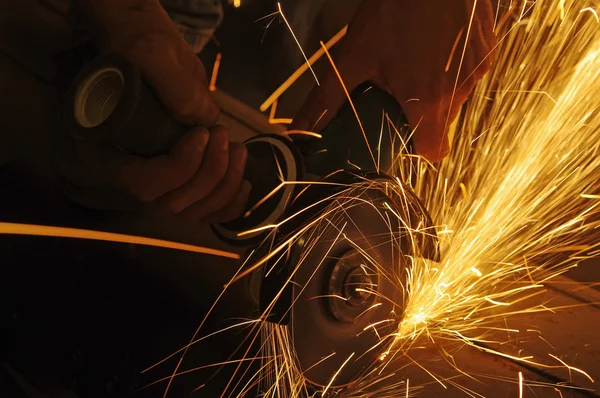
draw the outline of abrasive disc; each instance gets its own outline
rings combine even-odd
[[[351,383],[379,359],[391,342],[390,334],[395,332],[402,312],[403,302],[402,278],[406,277],[406,260],[403,254],[408,254],[407,231],[395,214],[386,207],[386,203],[394,208],[394,203],[382,190],[365,188],[350,199],[346,197],[332,202],[317,225],[306,235],[305,256],[297,271],[294,280],[295,287],[292,320],[293,341],[299,362],[307,380],[315,385],[338,387]],[[396,214],[403,214],[398,208]]]

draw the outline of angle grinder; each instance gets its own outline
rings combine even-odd
[[[322,132],[323,139],[292,142],[287,136],[259,135],[246,141],[248,156],[244,177],[253,186],[244,216],[231,222],[212,225],[214,232],[225,241],[240,246],[258,247],[257,253],[268,253],[294,236],[281,256],[275,256],[260,269],[259,306],[267,321],[290,326],[299,364],[307,380],[312,384],[339,387],[352,383],[379,358],[382,349],[375,349],[381,336],[396,328],[402,315],[402,289],[398,282],[405,274],[407,256],[417,255],[435,260],[437,256],[437,240],[431,219],[415,194],[378,170],[388,170],[393,162],[394,146],[398,146],[396,131],[406,131],[408,124],[396,100],[375,85],[363,84],[352,93],[351,99],[357,114],[348,103]],[[134,66],[125,58],[115,53],[95,58],[80,71],[64,98],[64,124],[73,139],[109,143],[127,153],[148,157],[165,154],[189,128],[173,120]],[[395,133],[383,135],[383,122],[391,124],[387,130]],[[366,137],[356,120],[357,115],[361,121]],[[281,181],[295,181],[299,183],[281,185]],[[275,230],[262,227],[278,225]]]

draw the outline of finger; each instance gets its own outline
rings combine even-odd
[[[489,59],[490,64],[494,62],[498,39],[494,31],[495,21],[493,6],[489,0],[484,0],[481,5],[479,22],[480,24],[480,34],[481,38],[484,43],[487,50],[486,55],[487,59]]]
[[[247,156],[247,150],[243,143],[232,143],[230,152],[228,169],[226,174],[219,184],[209,195],[185,209],[181,214],[185,218],[193,220],[200,220],[210,214],[218,211],[231,201],[240,189],[242,182]]]
[[[319,132],[335,117],[339,110],[348,99],[344,86],[349,94],[360,84],[368,80],[372,77],[373,73],[367,66],[364,59],[358,60],[351,53],[347,46],[340,49],[340,55],[336,60],[335,65],[342,79],[343,85],[334,69],[330,68],[320,81],[320,85],[316,86],[311,92],[296,116],[290,128],[292,130],[310,131]]]
[[[209,132],[203,128],[195,128],[185,135],[171,150],[168,155],[163,155],[148,159],[126,154],[111,147],[85,143],[79,143],[80,156],[86,159],[87,163],[95,165],[100,171],[108,183],[113,184],[128,193],[140,202],[149,203],[167,192],[179,188],[194,176],[201,164],[209,139]]]
[[[495,36],[493,32],[495,17],[495,11],[491,1],[489,0],[480,0],[478,4],[477,15],[478,18],[485,28],[484,31],[489,34],[486,37],[490,38],[489,33],[491,33],[494,38]]]
[[[212,126],[216,124],[219,114],[219,109],[209,90],[205,70],[200,60],[187,45],[176,50],[171,56],[167,56],[145,67],[143,72],[166,108],[170,110],[174,117],[179,121],[187,125],[193,125]]]
[[[461,67],[460,76],[457,83],[452,100],[452,103],[457,103],[461,105],[466,101],[472,90],[476,81],[477,81],[484,75],[481,71],[482,66],[480,64],[482,51],[480,47],[481,43],[477,37],[478,33],[477,27],[479,24],[475,22],[474,31],[474,37],[470,38],[470,44],[466,50]]]
[[[461,81],[454,92],[454,94],[450,101],[446,102],[448,104],[444,109],[444,114],[447,115],[445,124],[445,128],[448,129],[453,123],[457,117],[461,109],[466,102],[473,91],[476,83],[482,78],[485,72],[482,72],[483,66],[476,63],[480,59],[473,48],[467,56],[465,61],[467,68],[470,72],[465,74],[464,81]],[[441,107],[445,106],[442,103]]]
[[[419,117],[419,125],[417,126],[413,136],[413,146],[416,154],[420,155],[432,162],[438,162],[444,158],[449,154],[450,148],[448,137],[448,130],[458,115],[461,108],[472,92],[476,82],[475,75],[467,76],[465,81],[458,85],[456,91],[448,97],[441,95],[431,104],[415,102],[405,104],[405,112],[409,121],[414,120]],[[468,70],[474,67],[476,57],[473,51],[471,51],[465,55],[465,69]],[[468,74],[461,73],[463,76]]]
[[[183,186],[161,198],[161,203],[174,213],[179,213],[192,204],[204,198],[215,189],[227,172],[229,161],[229,135],[226,129],[220,125],[211,130],[210,138],[206,150],[201,166],[194,177]]]
[[[243,181],[240,188],[233,199],[224,207],[216,212],[204,217],[203,221],[213,223],[218,223],[229,222],[242,216],[247,204],[251,190],[251,184],[247,181]]]
[[[495,50],[496,40],[491,41],[487,36],[486,29],[483,22],[478,23],[479,40],[480,40],[478,57],[479,65],[476,71],[476,79],[479,80],[491,69],[491,66],[495,58],[496,51]],[[495,37],[492,32],[492,36]]]
[[[448,107],[440,103],[430,104],[426,104],[416,101],[404,103],[403,109],[408,119],[415,130],[412,138],[412,142],[415,153],[423,157],[432,162],[436,162],[446,157],[449,152],[449,147],[446,124],[448,112]]]

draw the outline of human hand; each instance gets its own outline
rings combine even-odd
[[[192,128],[167,154],[147,159],[124,153],[111,146],[73,140],[64,133],[62,142],[58,143],[58,154],[55,165],[59,174],[63,192],[74,201],[86,207],[105,209],[127,209],[140,204],[150,204],[193,221],[224,222],[234,219],[241,215],[245,207],[251,187],[243,178],[247,152],[243,143],[230,142],[228,132],[220,125],[209,130],[201,127]]]
[[[496,38],[493,32],[493,12],[489,0],[462,0],[458,2],[443,0],[418,1],[402,0],[370,0],[362,2],[348,28],[346,36],[339,44],[334,57],[335,64],[349,92],[363,82],[370,81],[392,94],[401,106],[412,126],[416,128],[413,138],[413,145],[416,153],[432,161],[439,161],[449,153],[447,130],[476,84],[490,68],[494,57]],[[331,69],[320,81],[321,85],[313,90],[297,115],[291,128],[295,130],[310,130],[319,131],[332,120],[347,98],[335,72]],[[464,57],[461,61],[467,30],[469,35]],[[447,71],[446,67],[458,36],[458,41]],[[470,25],[471,15],[474,22]]]
[[[138,68],[141,74],[154,90],[161,102],[174,118],[186,125],[212,126],[218,121],[219,109],[210,94],[204,66],[161,5],[158,0],[80,0],[83,10],[92,22],[96,35],[96,39],[102,49],[109,52],[114,52],[124,55],[132,64]]]
[[[118,191],[123,196],[141,203],[154,203],[170,211],[194,220],[218,222],[228,221],[240,215],[248,198],[250,185],[242,179],[247,155],[245,146],[240,143],[230,143],[229,133],[221,126],[214,126],[220,113],[209,92],[204,67],[157,1],[111,0],[88,2],[84,4],[97,28],[98,40],[102,48],[110,52],[118,52],[130,60],[153,89],[166,109],[175,119],[189,126],[208,126],[192,128],[167,154],[148,159],[126,154],[110,146],[77,141],[64,145],[61,151],[70,151],[69,156],[60,156],[60,173],[73,186],[101,186],[108,190]],[[87,198],[79,198],[70,196],[82,204],[103,202]],[[85,192],[97,194],[98,189]]]

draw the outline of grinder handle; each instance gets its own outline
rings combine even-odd
[[[69,91],[64,117],[69,134],[78,140],[83,140],[109,143],[127,153],[147,158],[168,153],[190,128],[175,120],[161,103],[151,88],[143,81],[138,70],[124,57],[118,54],[110,54],[94,59],[79,73]],[[261,176],[264,167],[253,153],[249,150],[244,178],[257,187],[264,185]]]
[[[95,59],[82,69],[73,82],[65,102],[64,119],[67,130],[74,139],[108,143],[127,153],[147,158],[167,153],[190,128],[175,120],[163,106],[153,91],[142,79],[138,70],[123,55],[109,54]],[[289,187],[266,201],[261,200],[280,185],[279,171],[296,181],[304,179],[302,160],[294,145],[284,137],[272,135],[260,135],[245,142],[248,153],[244,177],[253,187],[245,213],[252,209],[252,215],[228,223],[215,230],[222,238],[234,244],[244,245],[250,242],[250,237],[238,238],[237,232],[258,227],[265,222],[276,223],[283,212],[281,203],[287,203],[287,197],[291,195]],[[260,208],[254,208],[260,202]]]
[[[99,142],[108,142],[127,153],[145,157],[151,157],[167,153],[170,148],[190,129],[170,116],[149,86],[144,83],[138,70],[125,57],[118,54],[108,54],[94,59],[82,69],[75,79],[69,90],[64,111],[64,120],[69,134],[76,139]]]

